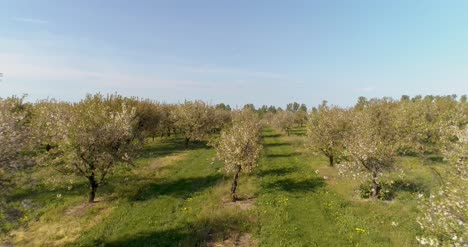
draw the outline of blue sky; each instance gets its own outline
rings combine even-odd
[[[359,96],[373,97],[427,94],[468,94],[468,1],[236,1],[229,0],[197,1],[140,1],[50,0],[46,1],[0,0],[0,73],[4,74],[0,87],[0,97],[28,93],[30,100],[51,97],[64,100],[78,100],[88,93],[120,93],[124,95],[146,97],[161,101],[176,102],[186,99],[202,99],[212,103],[225,102],[235,106],[247,103],[284,105],[292,100],[314,106],[325,99],[334,104],[345,105],[353,104]]]

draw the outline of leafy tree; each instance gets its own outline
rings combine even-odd
[[[460,102],[462,103],[466,103],[468,98],[467,95],[462,95],[460,98]]]
[[[396,113],[395,108],[396,104],[392,101],[388,99],[379,100],[375,99],[369,101],[364,105],[360,105],[357,109],[353,110],[350,119],[350,130],[344,139],[344,144],[346,151],[348,162],[340,167],[342,173],[347,171],[360,175],[360,171],[364,171],[366,176],[369,176],[372,184],[372,198],[378,198],[380,194],[381,186],[378,180],[381,175],[386,171],[394,168],[394,163],[399,145],[399,138],[397,129],[394,121]]]
[[[96,95],[87,95],[85,99],[78,103],[72,104],[64,103],[44,102],[36,109],[38,134],[45,133],[43,141],[45,149],[42,162],[53,167],[60,172],[82,176],[88,180],[90,188],[89,203],[94,202],[97,189],[104,183],[106,176],[117,164],[131,164],[132,158],[135,154],[139,143],[135,141],[137,124],[135,108],[129,108],[126,103],[116,104],[115,96],[110,96],[106,98],[101,95]]]
[[[288,111],[280,111],[275,114],[272,120],[272,125],[276,128],[281,130],[287,133],[288,137],[290,135],[290,131],[294,124],[295,118],[294,114],[292,112]]]
[[[31,159],[26,154],[30,147],[31,140],[28,134],[29,130],[30,112],[30,108],[28,104],[23,103],[23,98],[12,97],[4,99],[0,98],[0,235],[9,230],[11,218],[18,218],[22,217],[21,209],[16,206],[8,203],[5,197],[12,191],[15,184],[15,173],[20,170],[31,164]]]
[[[429,154],[440,154],[442,133],[441,130],[444,123],[455,120],[456,112],[459,104],[453,96],[440,97],[438,96],[425,96],[424,100],[414,101],[400,101],[399,104],[398,113],[396,116],[397,124],[396,128],[400,131],[402,147],[400,151],[413,153],[419,155],[424,161]]]
[[[297,112],[299,110],[300,106],[300,104],[296,102],[291,103],[287,104],[286,109],[288,111],[293,112]]]
[[[210,113],[210,109],[208,105],[202,101],[187,101],[183,104],[177,105],[174,109],[175,126],[181,131],[184,137],[185,142],[185,146],[188,147],[190,140],[202,140],[209,132],[211,124],[210,121],[213,120],[209,118]]]
[[[245,104],[243,108],[244,109],[249,109],[253,111],[256,111],[256,109],[254,105],[250,103],[249,104]]]
[[[177,119],[175,115],[175,110],[177,106],[176,105],[168,104],[164,104],[162,105],[161,106],[161,117],[160,126],[158,129],[162,138],[165,134],[168,138],[169,137],[171,136],[171,132],[175,134],[177,126],[176,125],[176,121]]]
[[[344,152],[344,139],[346,135],[350,130],[349,115],[348,111],[334,106],[328,106],[325,102],[319,106],[317,111],[313,112],[309,115],[309,121],[307,127],[308,142],[310,147],[316,152],[320,152],[329,158],[329,166],[334,166],[337,157],[338,157]]]
[[[294,123],[301,127],[305,124],[306,124],[308,119],[306,111],[301,111],[301,110],[294,113]]]
[[[10,173],[25,164],[23,152],[27,149],[29,141],[28,128],[29,109],[23,102],[23,98],[13,97],[4,99],[0,98],[0,191],[4,190],[4,184],[9,181]]]
[[[356,109],[363,109],[367,104],[368,106],[368,101],[366,97],[362,96],[361,96],[357,98],[359,99],[358,100],[355,106]]]
[[[432,193],[429,198],[423,198],[420,207],[422,214],[417,220],[425,234],[416,238],[421,245],[440,246],[464,246],[468,245],[468,209],[466,206],[468,195],[468,166],[467,162],[468,158],[468,124],[461,128],[452,125],[446,129],[449,134],[444,137],[446,145],[444,152],[446,158],[453,167],[444,179],[440,190],[436,193]]]
[[[218,132],[225,126],[231,122],[231,111],[225,110],[226,109],[216,108],[214,109],[210,108],[209,113],[209,117],[208,115],[210,126],[211,124],[210,131],[211,133],[215,133]]]
[[[305,112],[307,112],[307,106],[305,104],[301,104],[301,106],[300,106],[298,111]]]
[[[137,131],[140,142],[143,142],[145,138],[150,137],[154,140],[155,136],[163,130],[161,128],[164,115],[161,105],[159,103],[149,100],[138,100],[134,102],[136,110],[137,126]]]
[[[219,103],[221,104],[217,104],[215,107],[216,109],[220,109],[228,111],[231,111],[231,108],[229,104]]]
[[[414,96],[411,100],[411,101],[416,102],[421,101],[422,100],[422,96],[421,95],[418,95]]]
[[[274,125],[272,123],[275,116],[275,114],[271,112],[269,112],[265,113],[262,117],[262,120],[263,124],[268,125],[272,125],[270,126]]]
[[[260,136],[261,124],[256,114],[249,109],[245,109],[235,113],[232,126],[222,131],[219,139],[212,142],[211,144],[215,147],[217,154],[217,158],[223,162],[226,173],[230,174],[234,174],[231,190],[231,198],[234,203],[237,199],[236,192],[238,185],[238,179],[241,172],[249,172],[255,168],[261,155],[262,146],[260,143]]]
[[[270,106],[269,106],[267,111],[272,113],[276,113],[277,111],[276,107],[272,105]]]
[[[402,95],[400,99],[400,101],[405,102],[406,101],[410,101],[410,96],[406,95]]]
[[[268,112],[268,106],[266,105],[262,105],[258,110],[258,112],[262,115]]]

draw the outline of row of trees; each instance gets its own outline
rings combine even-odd
[[[371,177],[373,188],[373,197],[377,199],[381,187],[377,180],[384,172],[393,168],[397,156],[405,154],[419,155],[424,162],[428,155],[440,154],[444,138],[453,138],[442,131],[453,126],[462,127],[468,123],[467,115],[467,103],[459,102],[452,96],[444,97],[426,98],[419,100],[406,100],[396,101],[390,98],[366,100],[360,99],[357,105],[351,108],[342,108],[335,106],[329,106],[325,101],[310,113],[307,128],[310,148],[315,151],[323,154],[328,157],[330,166],[334,166],[336,160],[340,160],[347,165],[341,167],[349,172],[365,170]]]
[[[226,127],[217,141],[211,143],[218,149],[218,157],[225,162],[227,167],[232,166],[233,158],[227,158],[229,148],[241,153],[236,156],[241,168],[227,169],[227,171],[236,170],[235,185],[240,170],[246,171],[255,164],[260,154],[259,138],[261,122],[258,116],[267,113],[265,117],[276,112],[274,123],[282,126],[288,133],[292,123],[304,124],[307,109],[304,104],[292,103],[287,105],[286,111],[272,106],[255,109],[254,105],[246,105],[243,111],[233,111],[229,105],[221,104],[211,106],[202,101],[187,101],[181,104],[164,104],[150,100],[111,95],[105,96],[97,94],[88,96],[80,102],[72,103],[53,100],[45,100],[32,104],[25,104],[22,98],[1,99],[0,150],[0,183],[4,189],[4,184],[19,165],[35,163],[52,167],[59,172],[81,176],[88,180],[90,189],[89,202],[94,202],[97,190],[104,182],[110,171],[117,165],[131,165],[139,150],[146,139],[180,134],[187,148],[190,142],[202,140]],[[232,194],[234,200],[236,188],[233,184]],[[247,145],[239,150],[237,147]],[[251,161],[240,161],[244,158]],[[227,142],[230,137],[232,143]]]
[[[48,100],[26,105],[21,98],[0,99],[0,186],[5,189],[15,170],[34,162],[40,164],[54,167],[57,171],[79,175],[87,179],[90,187],[89,202],[94,202],[97,189],[103,184],[110,171],[117,165],[131,165],[147,137],[168,136],[178,133],[187,147],[191,141],[203,140],[216,132],[221,134],[209,143],[217,150],[217,156],[225,165],[226,172],[234,174],[230,197],[235,202],[238,179],[241,172],[249,172],[256,166],[261,154],[260,133],[263,122],[289,133],[294,124],[301,125],[307,123],[307,135],[311,149],[328,156],[330,167],[338,162],[341,173],[361,174],[371,180],[373,198],[379,198],[381,188],[380,177],[393,168],[398,155],[419,155],[424,162],[428,155],[443,154],[455,167],[449,180],[440,192],[448,197],[432,197],[425,211],[437,209],[440,218],[451,215],[452,219],[458,219],[458,226],[451,220],[434,222],[434,214],[422,216],[420,222],[431,234],[420,238],[420,242],[449,241],[462,244],[466,226],[465,221],[467,214],[465,205],[467,181],[466,174],[466,129],[468,122],[468,108],[465,96],[458,101],[455,96],[435,97],[402,97],[399,101],[388,98],[368,100],[360,97],[355,107],[341,108],[323,103],[308,113],[306,107],[297,103],[288,104],[285,110],[266,107],[266,112],[257,110],[251,105],[246,105],[243,110],[232,110],[229,105],[220,104],[213,107],[201,101],[187,101],[181,104],[163,104],[149,100],[122,97],[118,95],[105,96],[98,94],[88,96],[80,102],[72,103]]]
[[[148,100],[142,100],[135,98],[127,98],[117,95],[111,95],[105,96],[98,94],[88,96],[80,102],[74,103],[46,100],[31,104],[24,103],[22,98],[16,98],[0,99],[0,184],[2,190],[7,188],[6,183],[10,181],[12,174],[26,164],[34,164],[49,166],[62,173],[79,175],[87,179],[90,187],[89,202],[94,202],[97,189],[103,184],[110,171],[117,165],[130,165],[147,137],[166,136],[176,133],[183,137],[186,147],[192,141],[204,139],[209,135],[220,131],[223,127],[231,122],[231,113],[228,109],[217,106],[211,106],[201,101],[187,101],[181,104],[163,104]]]
[[[468,231],[466,221],[468,214],[466,203],[468,196],[468,166],[466,162],[468,155],[468,104],[464,96],[457,101],[455,96],[431,97],[433,96],[411,98],[403,96],[399,101],[388,98],[368,100],[364,98],[360,98],[354,107],[342,108],[335,106],[330,106],[325,102],[310,112],[307,127],[308,144],[311,149],[328,157],[330,166],[334,166],[338,160],[341,174],[351,174],[369,179],[372,185],[372,198],[378,198],[381,194],[381,177],[395,168],[395,161],[399,156],[408,155],[419,156],[424,164],[429,156],[443,156],[450,166],[448,174],[435,171],[442,184],[441,189],[435,192],[427,199],[422,199],[421,207],[423,214],[418,221],[426,234],[417,238],[422,245],[440,246],[441,245],[462,246],[466,244]]]
[[[467,162],[468,158],[468,126],[460,128],[454,126],[446,130],[449,137],[455,137],[457,141],[450,140],[446,141],[442,152],[452,167],[444,177],[443,183],[441,187],[438,191],[434,191],[429,198],[422,198],[420,205],[422,213],[418,220],[419,225],[424,232],[422,236],[417,237],[418,242],[423,245],[436,246],[466,246],[468,243],[468,222],[467,224],[468,214],[467,202],[468,194],[468,166]]]
[[[23,103],[23,99],[21,98],[12,97],[7,99],[0,99],[0,190],[4,191],[7,187],[6,184],[11,180],[10,176],[14,170],[18,169],[23,165],[24,165],[21,153],[22,150],[26,150],[27,142],[26,143],[28,128],[27,130],[28,112],[25,108],[27,107]]]
[[[164,104],[150,100],[111,95],[105,96],[98,94],[85,96],[86,98],[76,103],[63,102],[54,100],[45,100],[32,104],[23,103],[23,98],[0,99],[0,185],[4,186],[15,169],[19,169],[21,164],[35,164],[49,166],[62,173],[81,176],[88,180],[90,189],[89,202],[94,202],[97,191],[113,168],[118,165],[131,165],[139,150],[146,139],[177,134],[183,138],[185,146],[188,147],[190,142],[204,140],[211,135],[225,129],[217,140],[210,143],[218,150],[218,156],[226,165],[226,171],[235,173],[232,191],[232,197],[234,201],[238,175],[242,171],[248,172],[256,163],[260,155],[261,146],[259,140],[261,122],[258,116],[268,112],[282,117],[274,121],[284,126],[295,115],[305,116],[307,107],[296,103],[288,104],[285,112],[280,108],[263,106],[256,111],[254,105],[246,105],[242,111],[233,111],[229,105],[221,104],[211,106],[202,101],[189,101],[179,104]],[[304,120],[298,121],[295,117],[293,122],[303,124]],[[285,127],[286,132],[291,127]]]

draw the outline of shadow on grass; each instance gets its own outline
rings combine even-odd
[[[202,242],[199,240],[200,238],[195,230],[192,232],[186,228],[179,228],[175,229],[170,229],[161,231],[145,233],[140,233],[130,237],[110,242],[106,242],[101,240],[95,240],[91,245],[98,246],[137,246],[135,247],[145,246],[202,246]]]
[[[419,192],[417,193],[424,192],[429,192],[429,188],[422,182],[416,181],[412,181],[396,180],[391,186],[391,190],[395,192],[412,192],[414,193]]]
[[[284,158],[298,156],[302,154],[298,152],[292,152],[294,153],[278,154],[270,154],[266,155],[266,157],[271,158]]]
[[[222,219],[214,218],[216,219],[203,219],[197,222],[187,222],[185,225],[174,228],[151,232],[145,232],[134,235],[109,242],[97,240],[93,243],[96,246],[100,245],[111,246],[195,246],[208,246],[218,240],[218,241],[226,239],[233,233],[237,233],[245,231],[245,225],[248,220],[237,216],[229,216]]]
[[[264,138],[276,138],[281,136],[281,134],[273,133],[265,133],[261,136]]]
[[[189,150],[206,149],[211,148],[207,146],[207,142],[203,141],[194,142],[190,142],[188,147],[186,148],[183,140],[179,138],[180,139],[157,140],[157,141],[146,144],[141,153],[141,158],[161,157]]]
[[[286,146],[290,146],[290,144],[288,143],[266,143],[262,145],[265,147],[271,147]]]
[[[218,175],[212,175],[204,177],[198,177],[184,178],[173,181],[163,181],[150,184],[140,188],[134,196],[130,197],[131,200],[136,201],[146,200],[157,196],[164,195],[168,195],[185,198],[191,197],[192,194],[196,192],[201,191],[214,186],[216,184],[223,178],[219,173]]]
[[[444,158],[443,156],[435,155],[431,155],[427,157],[427,160],[433,163],[442,163],[444,162]]]
[[[74,183],[72,190],[62,187],[56,188],[52,188],[52,186],[46,186],[42,184],[37,185],[33,187],[25,186],[22,188],[15,188],[15,190],[8,194],[6,196],[7,201],[18,202],[24,200],[33,200],[39,203],[50,203],[51,200],[56,200],[58,194],[65,196],[76,196],[87,195],[89,192],[89,184],[85,181],[81,181],[78,183]],[[113,185],[106,184],[101,186],[106,188],[106,190],[113,190]],[[99,194],[103,190],[100,186],[97,193]]]
[[[323,179],[319,178],[311,178],[313,179],[309,179],[300,181],[296,181],[292,179],[286,179],[275,181],[277,182],[270,183],[263,187],[267,188],[265,189],[276,190],[280,190],[290,192],[304,192],[313,191],[318,188],[325,186]]]
[[[260,177],[267,176],[281,176],[286,175],[293,172],[297,171],[298,169],[294,167],[281,167],[283,168],[279,168],[273,169],[265,170],[257,172],[257,176],[262,176]]]
[[[294,129],[290,131],[290,135],[299,136],[306,136],[306,132],[305,129]]]

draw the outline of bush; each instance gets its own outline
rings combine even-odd
[[[378,198],[382,200],[392,200],[395,196],[395,191],[394,187],[391,183],[382,181],[380,183],[381,187],[380,194],[379,192]],[[371,198],[372,192],[372,185],[371,181],[364,182],[366,183],[361,184],[359,190],[361,198]]]

